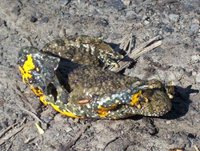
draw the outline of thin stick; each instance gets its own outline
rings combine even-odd
[[[135,59],[139,58],[140,56],[144,54],[157,47],[161,45],[162,43],[162,41],[160,40],[156,42],[147,47],[145,47],[142,51],[138,51],[140,52],[133,54],[135,55],[130,54],[129,57]]]
[[[134,56],[134,54],[138,54],[139,52],[143,51],[143,49],[149,46],[155,42],[160,40],[163,38],[159,35],[151,39],[146,42],[142,43],[140,46],[133,50],[131,54],[128,54],[128,56]]]
[[[6,141],[12,137],[13,136],[20,132],[25,126],[26,125],[21,125],[25,122],[26,118],[25,117],[22,121],[17,123],[17,124],[14,124],[11,126],[15,125],[16,126],[18,123],[21,127],[13,129],[13,131],[7,135],[6,135],[2,138],[0,140],[0,145],[4,144],[5,142]]]
[[[200,150],[198,148],[195,144],[194,146],[195,150],[198,151]]]
[[[146,42],[142,44],[138,47],[131,51],[131,53],[127,54],[127,58],[128,57],[135,60],[145,53],[146,53],[159,46],[163,43],[162,42],[160,39],[163,37],[159,36],[157,36],[153,38]],[[120,67],[119,68],[115,68],[115,67],[111,69],[111,71],[118,72],[127,67],[131,64],[130,60],[129,62],[126,62],[122,60],[120,61],[118,62],[120,63],[118,63]]]
[[[25,126],[24,125],[20,127],[13,130],[14,131],[4,137],[0,139],[0,145],[4,144],[5,142],[6,141],[12,137],[13,136],[20,132]]]
[[[11,129],[20,123],[18,122],[19,123],[15,123],[6,128],[5,130],[0,133],[0,138]]]
[[[38,121],[42,123],[44,123],[36,114],[30,111],[29,111],[25,108],[21,106],[17,105],[21,110],[25,112],[29,115],[33,117],[36,121]]]

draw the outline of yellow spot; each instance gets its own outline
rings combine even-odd
[[[102,118],[106,117],[109,113],[108,111],[115,109],[117,106],[117,104],[113,104],[109,107],[98,106],[98,110],[97,111],[98,115]]]
[[[132,94],[130,105],[134,106],[139,102],[139,98],[142,94],[142,93],[141,89],[140,91],[136,93],[133,95]]]
[[[38,89],[40,88],[35,87],[34,88],[31,84],[30,87],[34,94],[39,97],[40,101],[45,105],[48,105],[49,104],[47,100],[46,101],[46,97],[42,91],[43,90]]]
[[[97,112],[99,116],[99,117],[103,118],[107,116],[108,115],[108,111],[100,109],[99,108]]]
[[[42,90],[38,89],[40,88],[34,87],[31,85],[30,86],[31,90],[33,91],[36,96],[42,96],[43,94]]]
[[[27,54],[27,59],[22,67],[19,67],[20,73],[21,71],[22,78],[24,83],[26,83],[26,79],[27,80],[32,78],[31,71],[35,69],[35,66],[33,62],[32,56],[30,53],[28,56]]]
[[[45,105],[48,105],[50,103],[46,100],[46,96],[44,95],[43,95],[39,97],[40,101]]]
[[[74,118],[79,118],[79,117],[72,113],[66,110],[61,110],[58,105],[53,104],[52,102],[48,102],[46,99],[46,97],[42,91],[43,90],[41,90],[38,88],[36,88],[31,85],[30,86],[31,90],[33,91],[35,95],[39,97],[40,101],[45,105],[50,105],[57,111],[63,115]]]
[[[52,103],[49,104],[57,111],[63,115],[74,118],[80,118],[73,113],[66,110],[61,110],[58,105],[56,105]]]

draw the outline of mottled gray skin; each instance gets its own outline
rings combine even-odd
[[[63,58],[73,61],[73,62],[82,64],[86,65],[101,66],[101,65],[106,66],[118,66],[117,62],[118,60],[123,58],[123,56],[116,52],[107,44],[103,41],[101,39],[87,36],[69,36],[69,37],[61,39],[57,39],[50,42],[45,45],[42,49],[43,52],[48,52]]]

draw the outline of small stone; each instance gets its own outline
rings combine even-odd
[[[109,5],[115,9],[119,11],[125,9],[125,6],[123,2],[122,1],[114,0],[110,0],[109,2],[108,0],[108,5]]]
[[[145,25],[148,25],[150,22],[146,20],[144,22]]]
[[[167,123],[168,125],[171,124],[171,121],[166,121],[166,125]]]
[[[199,83],[200,83],[200,74],[199,72],[196,76],[196,82]]]
[[[200,55],[192,55],[191,57],[191,61],[192,63],[196,63],[200,62]]]
[[[30,21],[34,23],[38,20],[35,16],[31,16]]]
[[[190,34],[194,34],[198,32],[200,27],[200,25],[195,23],[191,25],[190,28],[190,32],[189,30]]]
[[[177,22],[179,19],[179,15],[175,14],[169,14],[169,19],[174,22]]]
[[[192,74],[192,76],[196,76],[197,74],[197,72],[193,71]]]
[[[49,19],[48,17],[44,17],[43,19],[42,17],[42,22],[44,23],[48,23]]]
[[[188,136],[190,139],[195,139],[196,137],[196,135],[191,133],[189,133]]]
[[[162,29],[167,33],[173,33],[174,31],[175,30],[171,27],[167,27],[167,26]]]
[[[133,1],[129,0],[122,0],[122,2],[123,2],[125,6],[127,6],[131,5],[131,2]]]
[[[99,19],[96,23],[96,25],[99,25],[105,27],[109,25],[108,21],[105,19]]]

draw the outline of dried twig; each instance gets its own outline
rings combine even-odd
[[[17,123],[17,124],[13,124],[11,127],[18,125],[19,124],[20,125],[22,126],[18,128],[14,128],[12,132],[6,135],[2,138],[0,140],[0,145],[4,144],[5,142],[6,141],[12,137],[13,136],[20,132],[25,126],[26,125],[21,125],[25,122],[26,118],[25,117],[22,121]],[[6,133],[8,130],[5,132]]]
[[[0,139],[0,145],[4,144],[5,142],[6,141],[12,137],[13,136],[20,132],[24,127],[24,125],[20,127],[13,130],[14,131],[4,137]]]
[[[36,114],[30,111],[29,111],[25,108],[21,106],[17,105],[19,108],[20,109],[25,112],[29,115],[33,117],[36,121],[40,121],[38,122],[44,123]]]
[[[123,50],[127,50],[127,54],[131,53],[133,50],[135,46],[135,38],[136,40],[135,36],[133,36],[132,32],[129,36],[127,33],[127,36],[124,36],[120,43],[120,44],[119,48]]]
[[[0,138],[7,132],[14,127],[20,123],[18,122],[19,123],[15,123],[6,128],[5,130],[0,133]]]
[[[135,60],[145,53],[146,53],[155,48],[161,45],[162,41],[161,42],[162,37],[161,36],[157,36],[144,43],[139,46],[126,55],[125,57],[127,57]],[[115,67],[117,68],[112,68],[111,71],[118,72],[127,67],[132,63],[130,61],[126,62],[122,59],[122,60],[118,62],[120,63],[118,63],[120,67],[119,68]]]
[[[195,145],[194,144],[195,151],[199,151],[198,147]]]

